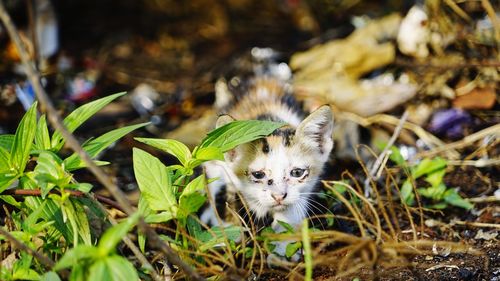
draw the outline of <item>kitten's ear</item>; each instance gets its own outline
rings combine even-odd
[[[313,112],[304,120],[301,123],[297,128],[296,135],[297,140],[303,144],[308,149],[318,149],[322,159],[326,161],[333,147],[333,139],[332,135],[333,129],[333,115],[329,105],[323,105]]]
[[[234,99],[234,96],[229,89],[226,80],[223,78],[219,78],[221,79],[218,79],[215,85],[215,102],[214,104],[216,108],[220,110],[232,103]]]
[[[222,127],[223,126],[233,121],[235,121],[235,119],[229,115],[225,114],[219,116],[216,122],[216,128]]]

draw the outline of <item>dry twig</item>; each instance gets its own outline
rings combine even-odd
[[[383,163],[388,160],[383,159],[387,159],[389,150],[392,145],[393,145],[400,134],[402,129],[405,122],[408,117],[408,111],[405,111],[402,116],[396,128],[395,129],[393,134],[383,150],[377,158],[372,167],[369,174],[366,179],[364,183],[365,192],[365,196],[368,197],[371,192],[370,181],[378,179],[375,176]]]

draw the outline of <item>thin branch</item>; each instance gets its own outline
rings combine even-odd
[[[407,110],[403,114],[401,118],[390,139],[383,150],[377,158],[372,167],[368,176],[365,180],[364,185],[365,193],[365,197],[369,197],[369,193],[371,193],[370,182],[372,180],[376,180],[377,178],[375,176],[386,158],[388,154],[389,150],[395,142],[400,134],[404,125],[409,114]]]
[[[99,167],[95,164],[87,153],[82,148],[78,141],[66,128],[47,94],[41,84],[39,75],[22,44],[16,28],[5,8],[2,1],[0,1],[0,17],[17,49],[29,80],[40,103],[42,111],[47,113],[48,119],[54,128],[61,133],[69,147],[80,156],[88,168],[117,201],[124,211],[128,214],[132,214],[134,210],[126,196]],[[146,224],[143,218],[141,218],[138,225],[146,235],[151,246],[158,249],[164,253],[168,260],[179,267],[190,279],[197,280],[204,280],[204,278],[200,275],[189,265],[180,259],[177,253],[170,248],[158,235],[155,231]]]
[[[101,195],[93,194],[88,194],[81,191],[75,190],[65,190],[65,192],[70,194],[73,197],[89,197],[94,198],[98,201],[109,205],[123,212],[125,212],[117,202],[107,197]],[[41,196],[43,192],[39,189],[10,189],[2,192],[0,195],[23,196]],[[62,193],[58,190],[51,190],[48,194],[56,194],[60,195]]]
[[[430,157],[440,153],[462,148],[467,146],[471,144],[476,141],[488,136],[491,135],[498,137],[500,136],[500,123],[495,125],[491,126],[482,130],[467,136],[460,140],[455,142],[436,147],[430,150],[422,152],[417,154],[418,157]]]

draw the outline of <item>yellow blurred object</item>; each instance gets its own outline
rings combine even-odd
[[[17,49],[12,41],[9,41],[4,53],[7,60],[8,61],[12,61],[17,62],[21,60]],[[31,42],[26,36],[24,33],[19,33],[20,37],[23,44],[30,58],[33,58],[34,50],[33,44]]]

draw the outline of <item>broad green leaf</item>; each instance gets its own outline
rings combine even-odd
[[[433,159],[425,158],[416,166],[416,167],[412,169],[412,175],[414,179],[416,179],[424,175],[429,174],[438,170],[443,169],[447,166],[447,162],[443,158],[437,157]]]
[[[177,205],[176,199],[174,194],[169,171],[168,173],[167,168],[159,159],[144,151],[133,147],[133,164],[135,176],[142,195],[152,210],[159,211],[170,211],[175,212]]]
[[[98,244],[98,248],[102,256],[106,256],[110,253],[114,251],[116,246],[127,233],[135,226],[139,219],[141,214],[137,212],[125,220],[116,225],[113,226],[107,230],[105,232],[100,239]]]
[[[144,126],[150,123],[142,123],[140,124],[132,125],[116,129],[106,133],[96,138],[89,141],[83,145],[83,149],[88,153],[91,158],[95,158],[101,152],[116,141],[132,131]],[[64,164],[66,169],[70,171],[85,167],[85,163],[81,159],[78,154],[74,153],[69,157],[64,160]]]
[[[186,166],[187,162],[192,156],[189,148],[182,143],[176,140],[170,139],[145,138],[144,138],[134,138],[138,141],[161,150],[170,154],[176,157],[180,162],[184,166]]]
[[[44,198],[52,188],[54,188],[56,185],[64,189],[70,182],[73,177],[67,173],[62,166],[62,161],[55,153],[48,151],[41,151],[38,157],[37,164],[34,170],[36,173],[35,178],[40,186],[42,190],[42,198]]]
[[[415,196],[413,192],[413,188],[411,183],[410,180],[406,180],[403,184],[400,191],[401,199],[403,203],[409,205],[413,205]]]
[[[36,130],[36,126],[37,102],[35,102],[26,113],[19,124],[15,134],[12,146],[11,155],[11,163],[13,166],[20,174],[23,173],[27,163],[29,159],[29,155],[33,142],[35,135]]]
[[[78,183],[74,184],[70,184],[65,187],[68,188],[78,190],[83,192],[86,193],[90,192],[93,187],[93,185],[88,183]]]
[[[201,232],[197,235],[196,239],[202,243],[199,246],[199,250],[203,252],[216,246],[222,243],[231,242],[231,241],[236,242],[241,238],[241,228],[237,226],[230,226],[224,228],[218,227],[214,227],[210,229],[210,231],[206,230]]]
[[[277,220],[279,221],[277,221],[280,226],[286,231],[283,232],[290,233],[294,233],[295,231],[293,227],[289,224],[283,221]]]
[[[186,223],[186,227],[190,235],[201,242],[202,242],[199,237],[200,235],[203,231],[200,223],[195,219],[191,216],[190,215],[187,219]]]
[[[10,163],[10,159],[11,157],[9,151],[8,151],[4,148],[0,146],[0,172],[5,172],[9,170],[10,170],[11,166]]]
[[[201,192],[205,189],[206,183],[205,179],[205,175],[201,175],[194,179],[184,188],[179,199],[179,209],[177,214],[178,218],[186,219],[188,215],[197,211],[205,202],[206,198]]]
[[[165,211],[158,213],[154,213],[150,214],[145,217],[145,222],[150,223],[164,223],[169,221],[173,219],[174,218],[174,214],[170,211]]]
[[[267,136],[277,129],[285,125],[285,123],[281,123],[269,121],[251,120],[245,120],[243,121],[235,121],[231,122],[208,133],[206,138],[202,142],[199,147],[199,149],[207,147],[217,147],[223,152],[230,150],[239,145],[245,143]]]
[[[298,251],[302,248],[302,243],[300,242],[293,242],[295,243],[291,243],[287,244],[286,248],[286,252],[285,253],[286,257],[289,258],[291,257]]]
[[[445,168],[440,170],[438,170],[427,175],[425,179],[428,183],[430,183],[432,187],[436,187],[443,182],[443,178],[446,172]]]
[[[224,156],[222,152],[219,148],[215,147],[205,147],[196,150],[195,158],[201,160],[205,161],[214,160],[219,160],[223,161],[224,160]]]
[[[449,205],[445,202],[442,202],[438,203],[426,206],[427,208],[434,209],[439,209],[439,210],[447,208]]]
[[[0,193],[2,192],[14,183],[18,178],[18,175],[0,173]]]
[[[51,147],[50,138],[46,120],[46,117],[44,113],[39,119],[37,125],[35,137],[35,149],[44,150],[49,150]]]
[[[14,140],[14,135],[10,134],[3,134],[5,135],[0,135],[0,147],[1,147],[7,150],[7,151],[11,151]]]
[[[445,192],[444,196],[444,200],[448,203],[455,206],[463,208],[467,210],[469,210],[473,208],[473,206],[470,202],[465,199],[462,198],[455,189],[449,189]]]
[[[218,227],[218,226],[210,229],[210,231],[206,230],[201,232],[197,237],[198,240],[204,243],[208,242],[214,239],[220,238],[226,236],[228,240],[236,241],[240,240],[242,228],[238,226]]]
[[[72,241],[74,245],[78,245],[78,237],[80,237],[84,244],[89,245],[91,244],[91,238],[89,222],[84,209],[80,202],[74,199],[70,199],[65,201],[61,209],[62,213],[66,216],[72,229],[73,233]],[[49,195],[52,197],[55,195]]]
[[[50,271],[46,273],[41,277],[40,281],[61,281],[60,277],[55,272],[51,271]]]
[[[119,281],[135,281],[139,280],[139,278],[136,270],[130,262],[126,259],[118,255],[114,255],[109,257],[99,260],[90,267],[89,271],[89,275],[87,280],[96,280]]]
[[[146,223],[152,223],[147,221],[147,216],[148,216],[154,213],[153,212],[149,207],[142,195],[139,195],[138,210],[142,217],[143,216]],[[146,238],[145,234],[137,229],[138,237],[138,242],[140,250],[144,253],[145,252]]]
[[[12,276],[13,280],[36,280],[36,281],[40,280],[40,275],[35,271],[29,268],[21,268],[19,269],[14,271]]]
[[[19,208],[21,207],[21,203],[17,202],[13,196],[7,195],[0,195],[0,200],[4,201],[6,203],[16,207]]]
[[[74,131],[87,120],[105,106],[117,98],[124,95],[126,92],[122,92],[105,97],[83,105],[76,109],[66,117],[63,121],[65,125],[69,132],[73,132]],[[56,131],[52,138],[51,145],[57,152],[61,149],[64,144],[63,138],[60,132]]]
[[[82,260],[89,259],[95,259],[99,256],[99,252],[97,248],[93,246],[87,245],[80,245],[68,250],[56,264],[52,270],[58,271],[62,269],[71,267],[77,264],[82,262]]]

